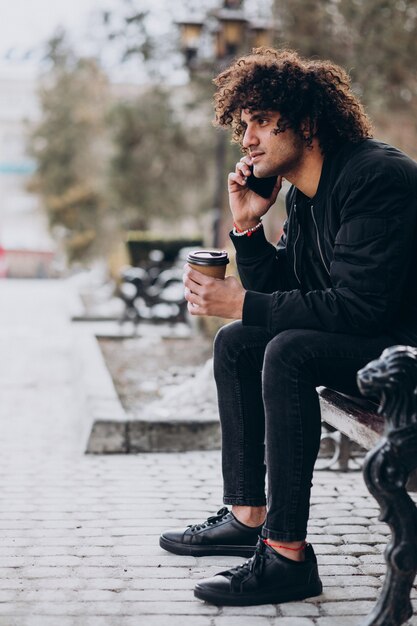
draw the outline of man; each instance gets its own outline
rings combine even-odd
[[[231,127],[245,154],[227,180],[234,223],[233,238],[242,285],[232,276],[223,281],[210,278],[188,267],[184,280],[189,310],[192,315],[215,315],[238,320],[222,328],[215,339],[214,366],[222,430],[222,461],[225,504],[233,505],[230,513],[226,507],[202,524],[163,533],[160,546],[174,553],[196,555],[254,555],[244,564],[196,584],[195,596],[218,605],[244,605],[281,602],[318,595],[322,589],[313,548],[306,541],[312,473],[319,447],[321,423],[317,386],[323,385],[351,395],[359,395],[355,373],[388,346],[401,342],[417,346],[417,164],[397,149],[371,139],[371,126],[362,106],[351,90],[346,72],[329,62],[304,60],[290,50],[257,49],[217,76],[216,117],[218,125]],[[284,177],[292,186],[286,198],[288,216],[283,235],[276,248],[265,239],[261,219],[276,201]],[[265,199],[247,188],[251,165],[257,178],[278,176],[271,196]],[[266,500],[264,483],[266,470],[268,487]]]

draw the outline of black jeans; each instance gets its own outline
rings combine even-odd
[[[306,535],[313,468],[319,451],[321,428],[320,408],[316,387],[323,385],[350,395],[361,396],[356,384],[356,372],[365,364],[380,355],[383,349],[396,343],[389,335],[371,338],[299,329],[284,331],[274,336],[261,327],[243,326],[241,322],[234,322],[220,329],[214,343],[214,369],[222,430],[222,463],[225,504],[261,506],[266,504],[265,489],[265,474],[267,470],[268,493],[267,516],[263,531],[264,537],[284,541],[304,540]]]

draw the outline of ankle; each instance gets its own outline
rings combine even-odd
[[[306,545],[307,545],[305,541],[287,542],[282,542],[270,539],[264,539],[265,543],[272,548],[279,554],[289,559],[294,561],[301,562],[305,560],[305,549]]]
[[[250,506],[232,505],[232,512],[236,519],[247,526],[252,527],[256,527],[260,526],[264,523],[266,515],[266,507],[254,507]]]

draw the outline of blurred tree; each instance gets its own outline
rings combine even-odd
[[[110,161],[109,182],[114,205],[120,208],[124,228],[147,229],[155,216],[165,218],[172,224],[179,218],[192,214],[197,215],[208,204],[212,175],[207,156],[212,151],[213,133],[211,128],[206,128],[206,113],[192,103],[174,102],[183,92],[178,88],[169,92],[161,87],[151,87],[135,100],[116,103],[109,118],[113,149]]]
[[[336,17],[334,9],[335,5],[334,0],[288,0],[284,2],[280,0],[274,0],[274,12],[278,28],[279,44],[298,50],[305,56],[334,57],[338,50],[335,46]]]
[[[214,89],[212,80],[226,60],[215,48],[219,32],[217,28],[219,21],[211,10],[218,10],[226,4],[223,0],[182,0],[174,5],[167,1],[162,12],[159,4],[155,9],[151,0],[125,0],[121,14],[117,10],[103,15],[110,39],[120,41],[123,61],[135,56],[139,64],[145,64],[154,84],[170,84],[172,95],[184,88],[174,85],[178,82],[187,83],[189,109],[181,114],[181,126],[177,124],[163,130],[168,118],[165,106],[170,104],[167,93],[157,88],[148,93],[149,109],[145,101],[140,101],[140,116],[131,106],[119,108],[116,135],[119,151],[113,160],[113,187],[119,194],[117,199],[120,206],[126,203],[130,205],[130,216],[137,214],[139,226],[146,215],[152,215],[150,190],[146,189],[143,178],[146,170],[150,180],[157,179],[158,168],[164,171],[166,180],[160,179],[157,186],[160,198],[156,202],[161,214],[178,213],[191,211],[205,213],[212,222],[205,224],[208,244],[220,245],[219,238],[225,238],[219,229],[224,206],[227,184],[227,174],[241,155],[235,146],[228,145],[226,134],[212,128],[213,109],[211,103]],[[202,57],[198,63],[198,71],[185,66],[187,57],[180,42],[180,28],[171,26],[182,16],[200,16],[208,25],[202,43]],[[151,142],[157,140],[158,154],[151,153],[155,162],[149,162],[149,152],[142,157],[142,147],[146,142],[142,135],[151,129]],[[127,141],[131,128],[135,136],[140,124],[139,139],[134,146]],[[251,0],[252,12],[258,6],[267,4],[270,15],[270,1]],[[166,205],[165,198],[169,196],[170,189],[171,197],[178,198],[178,209],[170,202]],[[242,2],[231,2],[228,10],[234,15]],[[159,28],[152,31],[151,22],[159,11]],[[153,119],[157,110],[161,112],[160,119]],[[175,143],[175,153],[168,145]],[[193,123],[192,119],[198,118],[198,123]],[[139,216],[139,204],[143,210]],[[227,233],[229,224],[223,230]]]
[[[181,59],[175,44],[176,40],[176,30],[172,28],[178,7],[167,1],[164,6],[151,0],[120,0],[117,8],[102,11],[102,21],[104,29],[104,34],[118,52],[122,63],[128,62],[132,68],[134,64],[139,71],[151,81],[158,82],[169,80],[171,75],[179,69]]]
[[[105,147],[104,122],[105,111],[108,100],[108,81],[95,60],[77,57],[67,44],[64,33],[60,33],[48,43],[47,58],[51,67],[43,79],[39,90],[40,112],[40,121],[30,134],[29,149],[37,164],[37,171],[31,182],[31,189],[41,196],[47,213],[52,232],[60,233],[69,261],[83,259],[102,251],[104,225],[106,221],[106,204],[104,199],[103,160],[103,151]]]
[[[350,34],[349,48],[351,52],[349,61],[353,64],[354,75],[362,87],[365,99],[377,111],[388,105],[396,110],[409,108],[411,103],[417,110],[417,0],[372,0],[360,3],[353,0],[341,0],[339,7],[345,26],[345,31]]]
[[[278,26],[277,45],[286,45],[295,49],[304,55],[331,59],[342,65],[350,72],[355,90],[360,95],[374,119],[378,132],[415,156],[417,155],[416,139],[417,131],[417,16],[417,0],[312,0],[274,0],[274,15]]]
[[[154,42],[150,36],[146,25],[146,21],[149,14],[149,10],[144,9],[143,2],[139,3],[142,6],[136,6],[132,0],[125,0],[126,11],[121,16],[119,12],[114,12],[107,10],[102,12],[103,22],[106,29],[109,40],[123,40],[122,62],[133,56],[140,56],[145,63],[151,58],[155,50]]]

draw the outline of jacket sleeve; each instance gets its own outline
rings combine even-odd
[[[286,249],[287,225],[286,221],[283,226],[283,233],[276,247],[267,241],[263,228],[259,229],[250,237],[237,237],[230,233],[231,239],[236,250],[236,260],[240,278],[245,289],[269,294],[275,291],[287,289]]]
[[[273,293],[260,293],[256,291],[246,291],[243,312],[243,324],[263,326],[275,334],[285,329],[302,328],[352,334],[372,335],[388,329],[400,306],[405,280],[412,255],[412,246],[416,244],[415,238],[416,224],[416,189],[402,180],[380,172],[356,179],[342,198],[338,198],[341,223],[334,242],[333,257],[330,268],[331,288],[303,293],[297,289],[286,291],[277,290]]]

